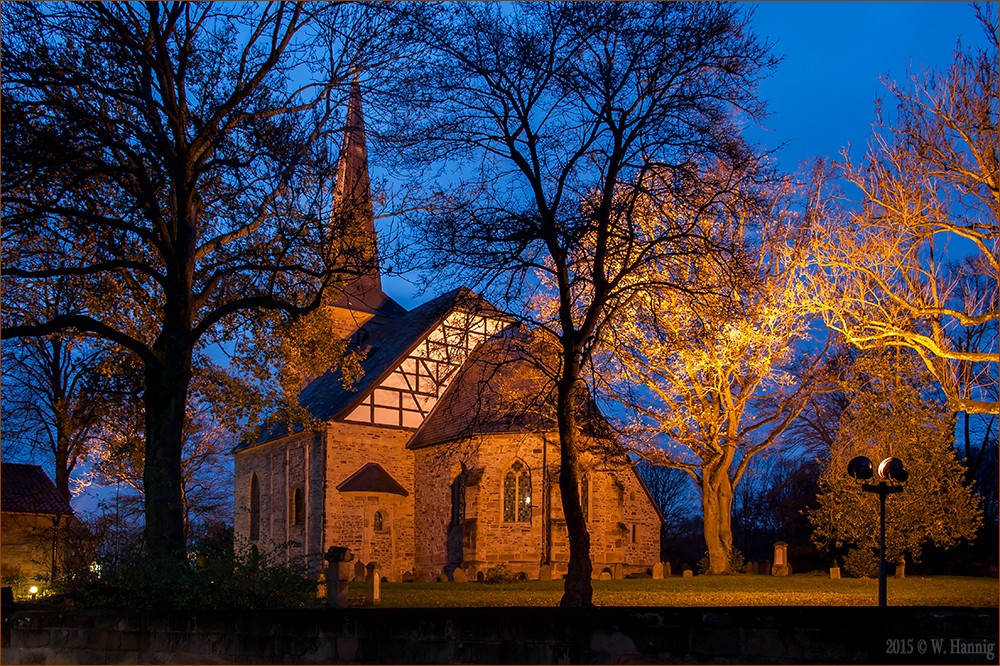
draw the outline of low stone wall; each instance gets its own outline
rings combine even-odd
[[[894,608],[743,607],[737,608],[603,608],[581,609],[541,608],[411,609],[366,608],[217,613],[73,611],[25,611],[4,615],[2,663],[44,664],[99,663],[374,663],[522,663],[997,663],[998,612],[996,608]]]

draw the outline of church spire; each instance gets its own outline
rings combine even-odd
[[[337,304],[350,309],[362,309],[377,310],[388,300],[382,290],[376,233],[374,225],[364,123],[362,111],[360,82],[356,74],[351,84],[343,141],[337,167],[333,201],[334,231],[343,235],[347,258],[358,273],[345,287],[343,296]]]

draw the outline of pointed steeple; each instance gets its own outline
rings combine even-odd
[[[331,221],[335,233],[341,234],[343,239],[342,250],[346,259],[358,273],[345,287],[344,295],[336,304],[352,310],[378,311],[391,300],[382,291],[377,239],[373,216],[364,122],[362,111],[360,82],[355,74],[350,91],[343,142],[337,168]]]

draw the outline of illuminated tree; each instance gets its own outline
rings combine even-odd
[[[847,551],[856,573],[871,572],[877,555],[879,532],[879,499],[874,493],[863,492],[857,481],[847,475],[847,461],[862,454],[877,463],[890,455],[902,459],[909,475],[904,491],[887,498],[886,551],[888,561],[896,561],[906,553],[916,562],[929,541],[940,547],[955,545],[960,539],[973,540],[982,521],[976,494],[965,482],[964,468],[957,459],[954,448],[954,418],[949,409],[930,392],[925,371],[900,350],[863,354],[845,374],[840,387],[850,399],[828,459],[823,462],[816,508],[809,511],[814,543],[821,549]]]
[[[393,58],[382,11],[350,4],[54,3],[2,5],[4,24],[18,29],[3,31],[3,149],[4,337],[42,336],[68,330],[105,340],[132,354],[140,364],[142,380],[146,549],[152,557],[182,559],[185,554],[181,467],[186,409],[194,374],[211,374],[221,385],[227,375],[204,352],[211,346],[257,359],[237,385],[257,389],[271,384],[288,320],[318,309],[348,277],[364,272],[371,253],[345,240],[354,227],[349,216],[330,216],[333,158],[328,147],[341,135],[333,117],[353,75]],[[29,298],[41,284],[72,277],[82,297],[73,312],[47,313]],[[241,393],[218,391],[238,403]]]
[[[736,5],[699,3],[459,4],[423,16],[413,35],[426,49],[426,68],[414,68],[412,85],[404,92],[427,111],[407,117],[413,142],[407,157],[450,178],[414,222],[437,276],[446,271],[515,310],[538,295],[554,304],[531,323],[551,331],[559,350],[554,381],[560,450],[559,485],[569,535],[570,559],[562,605],[592,604],[590,542],[579,499],[579,427],[574,408],[584,400],[586,367],[613,313],[629,300],[635,272],[662,254],[683,255],[711,250],[714,242],[686,219],[649,237],[634,222],[633,213],[647,173],[659,168],[677,193],[698,189],[701,160],[714,155],[731,162],[751,160],[739,135],[738,118],[757,118],[763,107],[753,94],[758,73],[774,64],[765,47],[748,30],[749,15]]]
[[[665,264],[650,263],[646,269],[655,273],[672,272],[674,283],[663,288],[644,288],[608,329],[610,351],[602,374],[610,379],[608,391],[634,415],[633,431],[648,443],[638,451],[651,461],[685,470],[700,490],[710,574],[730,572],[733,549],[732,508],[734,492],[754,457],[779,443],[783,433],[793,423],[822,378],[823,343],[812,339],[809,314],[800,307],[806,261],[801,241],[808,233],[816,212],[809,206],[795,205],[800,193],[786,181],[751,188],[752,181],[728,197],[713,196],[693,207],[707,237],[726,238],[735,250],[730,256],[670,257]],[[678,209],[648,215],[649,224],[659,224],[665,215],[678,215]],[[715,178],[725,179],[730,172],[722,171]]]
[[[879,111],[869,152],[860,164],[846,156],[841,176],[862,193],[861,205],[833,217],[817,239],[817,309],[831,326],[858,348],[904,347],[917,353],[955,411],[988,414],[1000,410],[995,389],[998,379],[1000,304],[996,285],[1000,279],[1000,115],[996,16],[979,15],[987,34],[988,46],[975,51],[956,52],[954,63],[944,74],[926,73],[912,76],[908,86],[891,83],[887,86],[896,103],[895,114]]]

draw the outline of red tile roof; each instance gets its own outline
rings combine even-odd
[[[7,512],[65,515],[72,514],[72,510],[67,500],[60,495],[52,482],[46,475],[40,466],[9,463],[1,463],[0,468],[0,510]]]

